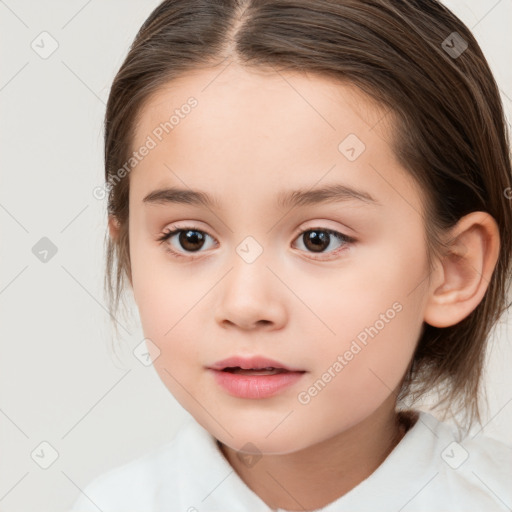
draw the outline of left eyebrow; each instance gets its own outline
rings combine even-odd
[[[368,205],[381,205],[381,203],[366,191],[361,190],[339,183],[334,183],[322,187],[309,189],[300,189],[281,192],[277,197],[277,201],[279,206],[284,208],[319,204],[324,203],[356,201],[362,202]]]
[[[323,187],[311,189],[300,189],[284,191],[277,195],[277,205],[283,208],[311,205],[331,202],[338,202],[357,201],[362,202],[368,205],[377,205],[381,206],[381,203],[367,192],[362,190],[358,190],[343,184],[331,184]],[[202,206],[213,209],[218,208],[220,203],[217,198],[199,190],[185,189],[174,187],[155,190],[144,197],[143,202],[151,204],[168,204],[172,203]]]

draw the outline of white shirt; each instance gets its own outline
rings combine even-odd
[[[472,512],[506,511],[512,509],[512,447],[480,434],[457,441],[456,430],[428,413],[419,410],[419,418],[378,468],[368,477],[347,493],[320,510],[324,512]],[[224,457],[213,436],[191,417],[180,429],[172,441],[149,453],[99,476],[87,486],[74,504],[71,512],[191,512],[268,512],[272,510],[247,486]]]

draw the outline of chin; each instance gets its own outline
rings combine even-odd
[[[207,418],[203,421],[197,421],[222,443],[234,450],[255,454],[275,455],[291,453],[305,448],[316,441],[309,443],[304,428],[297,424],[283,425],[286,421],[279,425],[285,415],[281,415],[279,421],[260,420],[243,420],[239,418],[235,421],[222,421],[218,418],[220,424],[224,426],[226,431],[214,421]]]

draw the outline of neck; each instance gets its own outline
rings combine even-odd
[[[382,407],[356,425],[321,442],[300,451],[282,455],[263,455],[256,465],[249,468],[236,456],[237,452],[222,443],[218,443],[225,457],[241,478],[269,507],[290,510],[312,510],[321,508],[341,497],[373,473],[400,441],[407,430],[396,411],[394,401],[392,406]]]

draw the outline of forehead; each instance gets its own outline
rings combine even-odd
[[[343,129],[363,132],[378,125],[390,136],[390,111],[347,81],[338,81],[314,74],[253,69],[232,64],[227,66],[192,70],[170,81],[153,93],[143,104],[135,130],[135,145],[142,143],[145,136],[176,113],[179,118],[174,120],[173,133],[179,133],[178,126],[187,117],[192,118],[188,123],[207,128],[213,124],[222,129],[222,123],[227,121],[231,128],[230,135],[237,133],[242,137],[249,133],[256,135],[288,135],[299,132],[305,122],[312,128],[320,129],[319,136],[333,135]],[[186,106],[192,97],[198,105],[183,116],[181,111],[189,110]],[[309,137],[316,143],[319,137]]]
[[[310,74],[251,70],[232,64],[227,66],[193,71],[167,83],[149,98],[141,111],[135,128],[133,149],[137,150],[151,139],[153,147],[130,174],[130,186],[138,200],[156,188],[175,185],[210,191],[212,195],[231,199],[242,194],[245,204],[259,194],[274,195],[285,189],[341,182],[363,189],[385,201],[398,194],[415,195],[414,183],[397,161],[390,145],[393,133],[392,116],[386,108],[379,105],[353,85]]]

